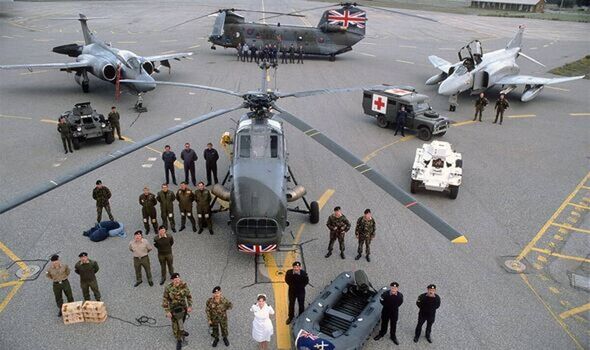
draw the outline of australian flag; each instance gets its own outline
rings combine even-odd
[[[329,341],[321,338],[313,334],[302,329],[299,332],[295,341],[296,349],[299,350],[334,350],[335,346]]]

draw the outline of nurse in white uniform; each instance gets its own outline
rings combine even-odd
[[[260,350],[264,350],[268,349],[268,345],[274,332],[273,325],[270,316],[275,314],[274,308],[266,304],[266,294],[261,294],[257,296],[257,303],[250,308],[250,311],[254,313],[254,319],[252,325],[252,337],[259,344],[258,347]]]

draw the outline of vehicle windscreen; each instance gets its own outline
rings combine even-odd
[[[430,109],[430,107],[428,103],[426,102],[421,102],[423,103],[418,103],[415,108],[416,112],[423,112]]]

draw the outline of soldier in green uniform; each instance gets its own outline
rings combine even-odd
[[[370,209],[366,209],[363,216],[359,217],[357,221],[355,231],[355,235],[358,240],[358,248],[357,252],[358,254],[355,258],[355,260],[359,260],[362,256],[363,249],[363,245],[367,246],[366,247],[366,260],[370,263],[370,245],[371,241],[375,236],[376,226],[375,221],[372,217],[371,211]]]
[[[62,264],[59,260],[59,255],[54,255],[50,257],[51,262],[49,268],[47,269],[46,276],[53,281],[53,291],[55,298],[56,303],[59,310],[58,317],[62,316],[61,308],[63,304],[63,299],[62,292],[66,295],[68,302],[72,302],[74,301],[70,284],[69,285],[68,277],[70,273],[70,269],[66,264]]]
[[[96,274],[99,270],[99,267],[96,261],[90,260],[86,251],[79,254],[80,261],[75,264],[75,271],[80,277],[80,283],[83,295],[84,301],[90,300],[90,293],[89,289],[92,289],[96,301],[101,301],[101,295],[98,286],[96,278]]]
[[[116,111],[116,107],[112,105],[111,110],[111,111],[108,115],[108,120],[111,125],[113,129],[113,137],[115,134],[115,129],[120,140],[124,140],[121,135],[120,124],[120,116],[118,112]]]
[[[508,108],[509,108],[509,104],[507,100],[506,101],[505,96],[504,94],[500,94],[500,96],[495,105],[496,113],[496,115],[495,119],[493,123],[495,123],[498,121],[498,117],[500,117],[499,124],[502,125],[504,111]]]
[[[109,200],[111,197],[111,192],[107,187],[103,185],[101,180],[97,180],[96,185],[93,191],[93,197],[96,201],[97,215],[97,222],[100,222],[102,217],[102,208],[106,209],[108,215],[110,220],[114,221],[113,214],[112,216]]]
[[[219,328],[221,328],[221,334],[225,346],[229,346],[227,322],[228,322],[227,313],[228,310],[232,309],[232,303],[222,295],[220,286],[215,286],[212,292],[213,296],[207,300],[206,305],[207,320],[211,329],[211,334],[213,338],[212,346],[216,347],[219,341]]]
[[[64,116],[59,119],[59,123],[57,127],[57,131],[60,133],[64,149],[66,154],[68,153],[68,149],[69,147],[69,152],[73,153],[72,146],[72,136],[71,125]],[[66,147],[66,142],[67,144],[68,147]]]
[[[158,259],[160,264],[161,270],[161,276],[160,285],[163,285],[166,279],[166,266],[171,276],[174,272],[173,261],[172,247],[174,243],[174,240],[172,236],[166,232],[165,226],[160,226],[158,231],[158,235],[154,239],[154,245],[158,252]]]
[[[156,210],[157,200],[155,195],[150,192],[148,187],[144,187],[143,194],[139,196],[139,203],[142,207],[142,214],[146,235],[149,234],[150,230],[149,224],[150,220],[156,234],[158,231],[157,214]]]
[[[488,103],[488,101],[483,92],[479,94],[479,98],[476,100],[475,105],[475,113],[473,121],[476,121],[479,113],[479,120],[481,123],[482,119],[482,114],[484,110]]]
[[[186,181],[182,181],[180,187],[175,196],[179,203],[179,207],[181,215],[181,226],[179,231],[183,231],[185,228],[186,220],[187,216],[192,224],[193,232],[197,231],[196,227],[196,223],[194,218],[192,214],[192,203],[194,200],[194,195],[192,191],[188,187]]]
[[[157,195],[157,200],[160,204],[162,224],[167,230],[168,226],[168,221],[170,222],[171,230],[176,233],[174,215],[173,203],[176,198],[175,194],[171,191],[169,191],[167,184],[162,184],[161,190]]]
[[[330,232],[330,239],[328,247],[328,253],[324,256],[327,258],[332,255],[333,246],[336,239],[338,239],[340,251],[340,255],[342,259],[345,259],[344,251],[345,249],[345,245],[344,241],[345,233],[350,230],[351,225],[347,218],[343,215],[341,211],[341,207],[338,206],[334,208],[334,213],[328,217],[327,224],[326,224]]]
[[[210,192],[205,188],[205,185],[202,181],[198,183],[197,189],[194,193],[195,202],[197,202],[197,215],[199,222],[199,229],[198,233],[201,234],[204,229],[205,224],[208,229],[210,234],[213,235],[212,225],[211,210],[210,203],[212,199]]]
[[[173,334],[177,340],[177,350],[181,348],[185,339],[185,337],[189,335],[184,329],[184,323],[187,313],[192,312],[192,298],[191,293],[186,283],[181,280],[178,273],[173,273],[171,277],[172,281],[170,284],[165,287],[162,305],[166,313],[166,316],[171,319],[172,323]]]

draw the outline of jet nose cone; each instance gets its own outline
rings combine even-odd
[[[439,86],[438,91],[439,94],[448,96],[451,95],[457,94],[459,92],[457,86],[455,86],[454,82],[448,80],[444,80]]]
[[[155,89],[156,85],[153,78],[150,76],[146,74],[141,77],[142,82],[138,83],[134,83],[134,88],[139,92],[147,92]]]

